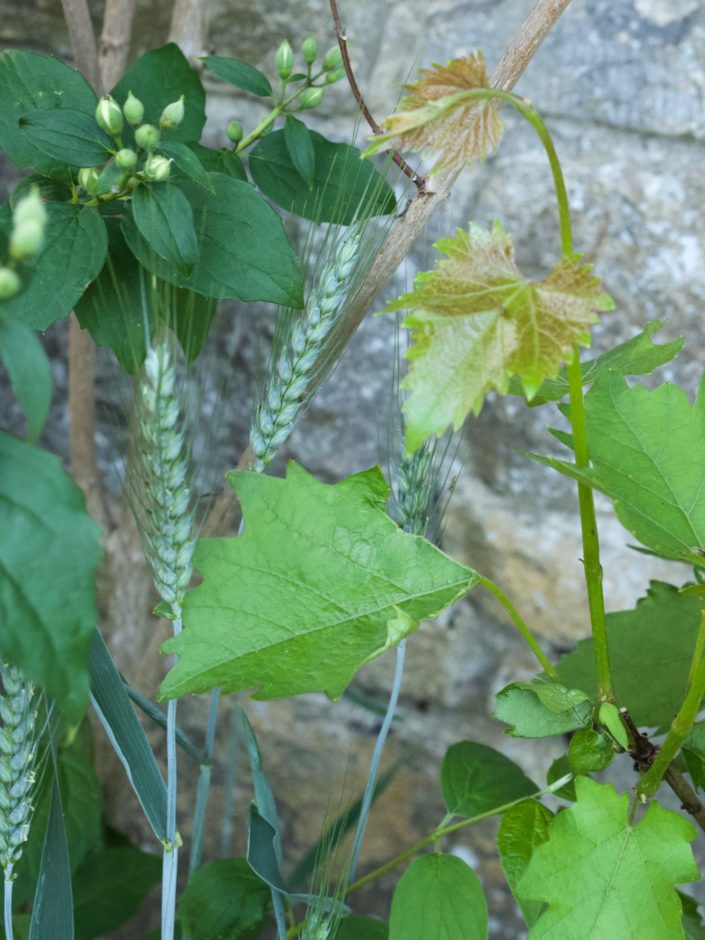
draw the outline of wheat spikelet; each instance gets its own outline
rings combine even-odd
[[[0,864],[3,869],[6,883],[14,878],[14,869],[21,857],[29,832],[32,814],[32,801],[36,777],[38,703],[34,688],[24,677],[20,669],[0,663],[0,677],[3,687],[0,697],[0,716],[2,723],[0,730]]]
[[[299,413],[310,394],[316,365],[322,348],[335,327],[347,296],[351,277],[360,250],[360,233],[351,229],[336,247],[332,261],[323,267],[307,300],[303,313],[272,365],[269,379],[261,402],[253,419],[249,442],[257,459],[256,469],[262,470],[273,458],[292,430]]]
[[[135,459],[132,465],[131,491],[137,494],[137,515],[155,585],[163,601],[177,608],[191,578],[194,541],[191,536],[194,516],[190,477],[190,462],[185,442],[176,370],[170,343],[165,339],[154,343],[148,351],[136,389],[136,436]]]

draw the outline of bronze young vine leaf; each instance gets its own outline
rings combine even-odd
[[[437,152],[439,158],[432,172],[447,166],[459,168],[475,159],[482,159],[498,145],[503,127],[495,102],[480,99],[454,98],[461,92],[489,87],[484,58],[480,52],[464,58],[454,59],[444,66],[435,65],[430,69],[421,69],[421,78],[404,86],[408,94],[402,101],[400,111],[382,122],[387,133],[376,136],[364,155],[370,155],[391,146],[401,150]]]
[[[387,515],[385,504],[390,491],[377,467],[332,485],[322,484],[292,461],[285,480],[237,470],[227,476],[244,508],[244,534],[234,538],[201,540],[193,560],[204,581],[187,595],[184,607],[184,632],[162,648],[181,657],[161,686],[162,698],[221,687],[225,693],[257,687],[256,698],[268,699],[323,689],[334,699],[340,696],[358,668],[411,633],[423,618],[433,617],[476,584],[477,573],[451,560],[427,540],[403,532]]]
[[[435,246],[447,255],[433,271],[416,275],[415,289],[390,303],[385,311],[410,310],[403,324],[412,329],[414,342],[407,355],[412,364],[404,385],[412,391],[404,406],[407,418],[407,446],[414,451],[429,435],[441,435],[449,423],[458,429],[471,409],[478,413],[489,390],[507,391],[510,376],[518,375],[528,399],[535,395],[546,377],[555,376],[577,343],[590,344],[589,327],[599,319],[594,311],[612,309],[611,299],[599,290],[599,281],[577,255],[562,261],[540,282],[526,280],[515,265],[513,243],[497,221],[490,231],[471,224],[468,232],[459,229],[455,237],[439,241]]]
[[[547,902],[549,906],[530,931],[529,939],[583,940],[587,935],[598,937],[647,937],[651,940],[670,940],[683,936],[681,921],[682,907],[675,885],[699,880],[699,873],[689,844],[696,838],[696,829],[690,821],[652,801],[642,819],[634,826],[628,820],[630,798],[628,794],[618,795],[610,784],[601,785],[586,777],[576,779],[577,803],[556,815],[550,822],[547,840],[535,850],[524,874],[516,887],[517,894],[523,899]]]

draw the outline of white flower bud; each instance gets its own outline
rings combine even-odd
[[[164,108],[160,118],[160,127],[163,131],[179,127],[183,120],[185,112],[184,99],[183,95],[176,101],[171,103]]]
[[[141,101],[134,96],[130,91],[123,107],[123,115],[130,125],[135,126],[139,125],[142,121],[144,116],[144,107]]]
[[[148,158],[144,168],[145,177],[150,180],[156,182],[162,182],[168,180],[170,175],[171,160],[159,155],[153,155]]]
[[[158,146],[161,137],[160,132],[157,128],[149,124],[144,124],[135,129],[135,142],[140,149],[151,150]]]
[[[120,134],[123,128],[123,115],[122,110],[112,96],[108,95],[99,99],[95,114],[96,120],[101,129],[112,136],[116,136]]]
[[[20,279],[16,272],[10,268],[6,267],[0,267],[0,299],[8,299],[15,295],[19,292],[21,285]]]

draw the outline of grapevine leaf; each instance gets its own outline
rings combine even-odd
[[[538,789],[515,763],[495,749],[485,745],[468,741],[462,741],[450,747],[445,754],[441,769],[441,779],[444,802],[449,813],[470,818],[523,797],[532,795]]]
[[[389,929],[389,940],[461,940],[482,940],[488,936],[488,911],[481,882],[469,866],[455,855],[431,854],[414,860],[397,883],[392,902]]]
[[[612,785],[596,783],[586,776],[576,779],[577,802],[554,817],[550,824],[548,841],[536,849],[517,887],[518,895],[525,899],[546,902],[549,906],[530,931],[529,939],[556,938],[563,940],[584,940],[587,924],[592,937],[647,937],[651,940],[673,940],[684,937],[682,925],[682,906],[675,885],[698,880],[699,874],[689,844],[697,837],[693,824],[677,813],[664,809],[655,801],[651,802],[644,817],[634,826],[629,823],[629,794],[618,795]]]
[[[637,385],[629,387],[622,376],[609,372],[597,381],[585,401],[585,418],[592,468],[578,468],[568,461],[537,457],[539,461],[604,493],[613,501],[619,521],[651,552],[660,556],[701,566],[705,565],[705,490],[702,479],[702,468],[705,463],[705,384],[701,384],[695,403],[691,406],[685,391],[668,382],[652,391]],[[570,438],[561,434],[561,439],[570,446]]]
[[[182,927],[193,940],[212,940],[217,937],[226,940],[259,936],[255,929],[261,925],[270,907],[270,889],[250,868],[246,860],[242,858],[230,858],[211,863],[192,875],[186,888],[179,898],[179,914]]]
[[[696,788],[705,790],[705,722],[698,722],[693,726],[687,739],[683,744],[682,753],[687,769]]]
[[[63,470],[57,457],[2,432],[0,439],[0,529],[5,535],[0,545],[0,656],[22,669],[30,679],[55,699],[60,710],[76,722],[85,710],[88,699],[88,655],[96,619],[95,602],[95,571],[100,555],[97,527],[86,514],[83,494]]]
[[[421,619],[432,617],[466,593],[477,581],[477,573],[452,561],[425,539],[402,532],[389,517],[385,505],[389,490],[377,467],[333,485],[321,484],[292,461],[285,480],[237,470],[227,476],[242,503],[245,523],[243,536],[200,541],[194,562],[204,581],[185,597],[183,634],[165,643],[164,650],[181,656],[160,688],[163,699],[222,687],[225,693],[257,687],[256,698],[267,699],[321,690],[338,699],[358,668],[414,631]]]
[[[568,764],[572,773],[576,775],[602,771],[610,764],[615,754],[610,738],[590,727],[578,729],[571,739],[568,751]]]
[[[557,710],[553,703],[549,706],[540,698],[541,684],[516,682],[506,687],[497,694],[497,703],[493,716],[511,726],[506,733],[514,737],[536,738],[547,737],[563,733],[586,725],[590,719],[591,711],[590,703],[585,695],[578,703],[568,704],[561,710]]]
[[[580,264],[578,254],[562,261],[542,280],[534,283],[524,278],[515,265],[512,241],[497,221],[490,232],[472,224],[468,231],[458,230],[456,237],[439,241],[435,247],[446,254],[434,271],[417,274],[413,291],[390,303],[384,312],[409,309],[404,325],[412,329],[414,343],[407,354],[412,363],[404,384],[411,392],[404,405],[407,418],[407,448],[415,451],[429,435],[441,435],[450,422],[457,430],[471,409],[478,413],[486,394],[493,389],[506,392],[510,375],[517,375],[529,400],[539,389],[545,378],[556,374],[561,364],[571,357],[575,343],[590,344],[589,326],[597,321],[596,310],[610,310],[613,302],[599,290],[599,280],[591,274],[591,266]]]
[[[510,809],[502,816],[497,839],[500,861],[510,887],[520,906],[528,927],[532,926],[538,918],[542,908],[542,902],[519,899],[516,894],[516,888],[528,865],[535,848],[547,840],[549,823],[553,817],[552,812],[542,804],[534,800],[527,800]]]
[[[662,728],[670,724],[686,692],[688,672],[700,622],[702,603],[697,597],[685,595],[669,584],[654,581],[650,584],[646,597],[639,600],[633,610],[608,613],[606,620],[613,683],[618,700],[627,707],[634,721],[639,725]],[[599,700],[594,662],[593,639],[589,638],[579,642],[575,651],[563,657],[557,667],[561,678],[566,684],[584,689],[595,703]],[[645,677],[658,675],[658,683],[645,683]]]
[[[390,146],[400,150],[437,152],[440,156],[431,173],[445,167],[460,167],[477,159],[482,159],[499,144],[503,125],[495,102],[462,95],[469,90],[489,87],[484,57],[480,52],[464,58],[453,59],[445,66],[434,64],[433,68],[420,70],[421,77],[417,81],[403,86],[408,93],[401,103],[401,110],[382,122],[385,133],[372,138],[372,143],[364,155],[371,155]]]

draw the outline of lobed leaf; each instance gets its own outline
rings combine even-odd
[[[253,872],[245,859],[231,858],[211,863],[193,874],[179,899],[179,916],[182,927],[191,940],[212,940],[217,937],[223,940],[244,940],[256,937],[270,907],[270,888]]]
[[[187,594],[184,607],[185,631],[162,648],[181,657],[162,685],[161,694],[164,699],[220,687],[227,692],[257,687],[256,698],[274,698],[321,690],[338,699],[359,666],[390,648],[415,629],[421,619],[434,616],[476,584],[477,573],[451,560],[425,539],[402,532],[388,516],[385,505],[389,490],[378,468],[359,473],[335,485],[322,484],[291,461],[285,480],[237,470],[227,476],[243,506],[245,533],[235,538],[202,540],[196,549],[195,564],[204,582]]]
[[[529,863],[535,849],[547,840],[549,826],[554,814],[542,804],[534,800],[526,800],[503,814],[500,824],[497,840],[500,861],[510,887],[522,911],[528,927],[532,926],[538,918],[543,906],[542,902],[523,899],[517,896],[517,887]]]
[[[516,682],[506,687],[497,694],[496,708],[492,715],[510,726],[506,733],[513,737],[536,738],[548,737],[564,733],[589,724],[592,709],[585,693],[579,693],[582,697],[577,701],[568,699],[562,709],[556,707],[550,697],[547,702],[541,699],[541,690],[546,687],[541,682],[529,683]]]
[[[515,265],[513,243],[497,221],[489,232],[471,224],[468,231],[458,230],[456,237],[439,241],[435,247],[446,254],[434,271],[416,275],[414,290],[387,305],[384,312],[409,309],[404,325],[412,330],[413,344],[406,355],[412,363],[403,384],[411,392],[404,405],[407,422],[407,448],[414,451],[431,435],[441,436],[449,423],[458,430],[470,410],[478,413],[489,390],[507,391],[510,376],[517,375],[528,398],[537,393],[544,379],[557,373],[561,364],[572,356],[575,345],[590,343],[589,327],[598,320],[595,310],[611,310],[611,300],[599,290],[599,280],[591,274],[591,266],[580,264],[580,255],[562,261],[542,280],[534,283],[524,278]]]

